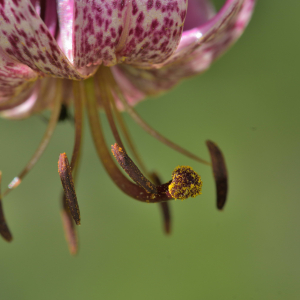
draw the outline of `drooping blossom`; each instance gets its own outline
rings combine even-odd
[[[146,170],[134,148],[119,110],[125,110],[149,133],[174,149],[204,164],[212,165],[217,187],[217,204],[219,209],[223,208],[225,202],[227,189],[227,172],[222,154],[217,146],[208,140],[207,144],[213,163],[204,160],[173,143],[146,124],[132,106],[148,96],[168,90],[182,79],[205,71],[211,64],[218,57],[239,38],[248,23],[254,7],[254,0],[227,0],[217,14],[210,0],[32,0],[0,0],[0,112],[2,117],[14,119],[26,118],[34,114],[39,114],[48,109],[52,111],[46,132],[38,149],[21,173],[13,179],[4,195],[20,184],[23,179],[37,161],[48,144],[57,122],[68,113],[67,107],[74,104],[75,136],[75,144],[70,166],[66,154],[61,154],[59,160],[59,171],[64,189],[62,214],[71,252],[76,252],[76,238],[73,219],[80,224],[80,214],[74,187],[73,177],[77,169],[80,153],[83,110],[87,110],[92,134],[97,152],[112,180],[128,195],[140,201],[160,204],[164,216],[166,233],[170,231],[170,213],[167,201],[174,198],[183,199],[201,194],[202,179],[189,167],[175,168],[171,181],[162,185],[156,174]],[[104,109],[116,142],[109,151],[106,145],[99,120],[98,109]],[[0,232],[5,239],[10,240],[11,236],[4,217],[0,199]],[[115,122],[115,118],[120,125],[134,160],[129,157],[121,140]],[[116,161],[133,181],[128,179],[117,166]]]

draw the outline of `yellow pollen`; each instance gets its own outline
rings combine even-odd
[[[190,197],[195,197],[201,194],[202,186],[202,182],[201,178],[191,167],[187,166],[179,166],[172,172],[172,181],[168,188],[170,194],[173,198],[178,199],[184,200]]]

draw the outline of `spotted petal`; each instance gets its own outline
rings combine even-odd
[[[175,51],[180,41],[187,10],[187,0],[132,0],[132,8],[126,21],[123,33],[125,42],[121,41],[119,46],[118,44],[119,55],[122,61],[126,64],[133,64],[138,67],[145,67],[150,68],[153,64],[162,63]]]
[[[34,80],[36,80],[37,76],[36,72],[32,71],[29,67],[23,64],[17,62],[11,58],[0,48],[0,110],[4,109],[4,102],[6,107],[7,108],[13,106],[21,102],[24,98],[28,97],[28,92],[33,83]],[[8,99],[10,101],[8,104]]]
[[[221,47],[224,52],[227,47],[239,37],[248,23],[252,14],[255,0],[227,0],[221,10],[209,21],[197,27],[184,32],[179,45],[175,53],[164,65],[167,65],[178,61],[185,58],[192,53],[197,50],[210,47],[213,52],[222,52]],[[230,40],[230,43],[226,43],[227,40]],[[225,42],[225,45],[221,44]]]
[[[77,79],[85,78],[87,74],[81,74],[72,66],[70,62],[61,50],[51,32],[53,33],[53,24],[49,21],[49,30],[47,26],[47,14],[45,18],[46,25],[38,14],[32,3],[27,0],[2,0],[0,3],[0,23],[1,33],[0,46],[3,52],[7,54],[8,56],[29,67],[39,75],[48,75],[62,78]],[[50,7],[48,11],[51,12]],[[47,1],[45,3],[51,3]]]
[[[94,64],[98,65],[102,63],[107,66],[111,66],[117,63],[123,63],[134,64],[140,66],[148,66],[154,63],[163,63],[176,49],[180,40],[187,7],[187,0],[121,0],[109,1],[98,0],[90,1],[86,0],[80,1],[68,0],[68,11],[73,9],[75,17],[74,20],[74,64],[78,68]],[[60,18],[66,20],[66,13]]]
[[[254,0],[227,0],[224,6],[218,14],[209,21],[198,27],[184,32],[177,51],[169,58],[167,62],[161,65],[154,65],[152,70],[139,69],[124,65],[117,67],[118,81],[121,86],[124,86],[124,77],[126,77],[125,81],[130,81],[140,95],[152,95],[169,89],[177,83],[183,78],[205,71],[217,57],[221,55],[231,45],[239,38],[246,26],[251,16],[254,6]],[[143,98],[141,97],[130,98],[132,104]],[[123,88],[126,95],[126,87]]]

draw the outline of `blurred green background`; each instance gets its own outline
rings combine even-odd
[[[230,188],[228,202],[223,213],[215,209],[215,188],[210,168],[196,163],[161,144],[145,133],[127,117],[129,128],[148,167],[159,172],[164,181],[169,180],[174,167],[178,165],[190,165],[201,174],[204,184],[202,195],[194,199],[172,202],[173,230],[171,237],[163,234],[159,206],[140,203],[122,194],[109,179],[96,155],[87,126],[85,137],[83,157],[77,189],[83,224],[79,227],[80,249],[76,258],[69,255],[61,224],[59,199],[61,186],[57,170],[58,153],[66,151],[70,158],[73,145],[73,126],[68,122],[59,124],[52,140],[41,160],[19,188],[3,200],[6,216],[15,239],[10,245],[0,239],[0,300],[21,299],[106,299],[158,300],[163,299],[181,300],[216,299],[273,299],[295,300],[300,298],[300,233],[300,220],[299,181],[300,177],[299,58],[299,16],[300,2],[294,1],[289,3],[276,0],[258,1],[252,21],[240,41],[206,73],[185,81],[167,94],[139,104],[136,109],[151,125],[172,140],[207,159],[209,155],[204,140],[210,139],[218,143],[226,157],[230,178]],[[0,120],[1,153],[0,164],[3,175],[3,189],[25,164],[34,152],[45,130],[45,124],[36,116],[24,121]],[[106,125],[109,143],[114,142]]]

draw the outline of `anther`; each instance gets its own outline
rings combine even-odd
[[[111,146],[111,150],[114,156],[119,164],[123,169],[130,177],[133,181],[143,188],[149,193],[152,193],[157,194],[157,190],[154,184],[151,183],[141,172],[135,164],[127,154],[119,145],[115,143],[115,144]]]
[[[58,164],[58,170],[64,191],[67,201],[66,201],[70,210],[70,212],[73,218],[77,225],[80,225],[80,213],[76,195],[72,173],[66,153],[62,153],[59,157]]]
[[[207,140],[206,143],[207,146],[211,157],[213,172],[214,177],[216,185],[217,201],[217,207],[220,211],[221,210],[223,209],[226,202],[228,189],[228,174],[226,166],[224,157],[221,150],[220,149],[214,142]]]
[[[201,194],[202,186],[202,182],[201,178],[191,167],[187,166],[179,166],[172,172],[172,181],[168,188],[169,193],[173,198],[178,199],[184,200],[190,197],[195,197]]]

